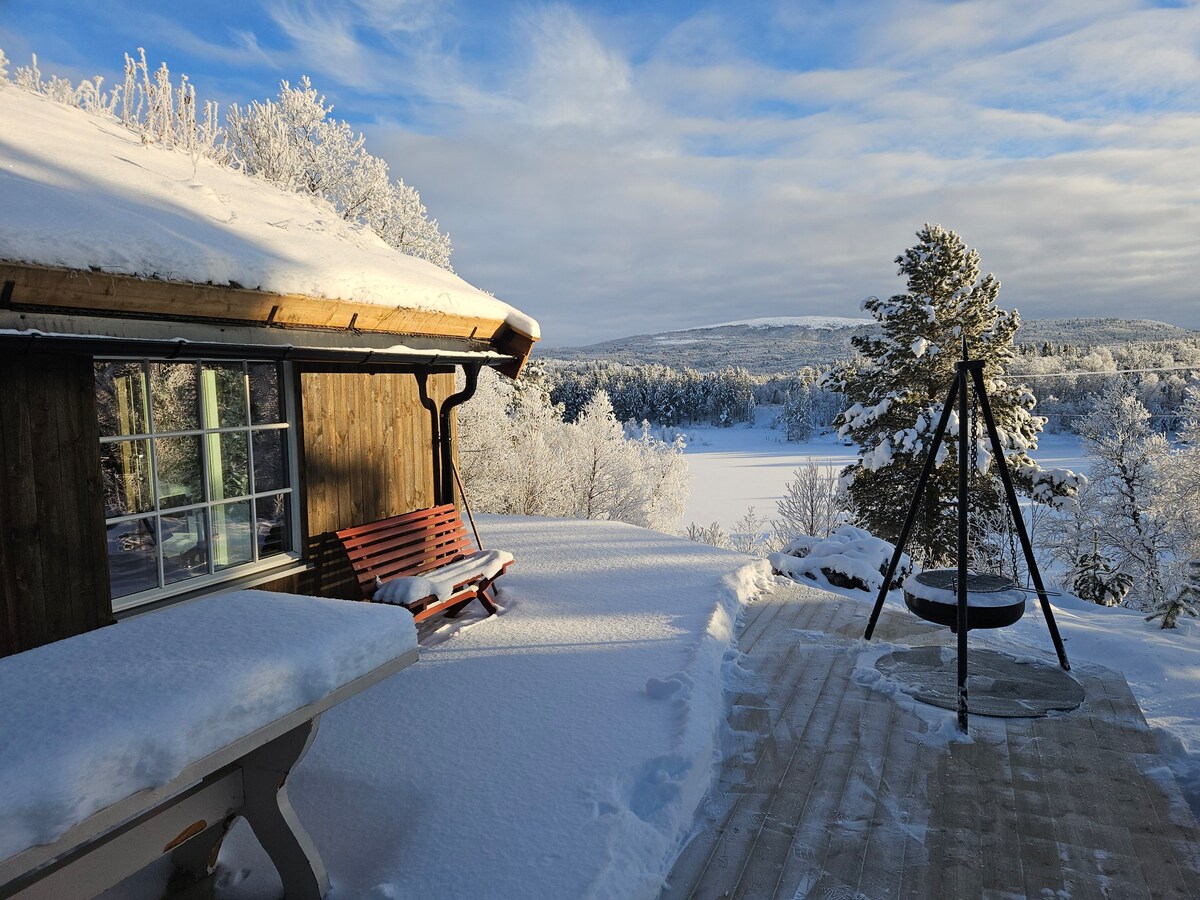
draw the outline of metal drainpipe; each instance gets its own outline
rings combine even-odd
[[[441,458],[439,431],[439,412],[437,404],[428,394],[428,372],[419,370],[416,374],[420,401],[422,405],[430,413],[431,433],[431,451],[432,473],[433,505],[440,505],[442,502],[440,498],[442,487]]]
[[[447,398],[442,405],[439,418],[440,457],[441,465],[441,497],[438,501],[439,504],[452,503],[454,494],[454,474],[451,417],[456,407],[469,400],[476,393],[481,364],[464,365],[466,380],[465,388]]]
[[[463,390],[446,398],[439,409],[437,402],[428,393],[427,372],[417,372],[417,378],[420,401],[429,412],[431,421],[434,506],[453,502],[454,490],[453,451],[450,418],[455,408],[470,399],[476,391],[481,364],[464,365],[466,384]]]

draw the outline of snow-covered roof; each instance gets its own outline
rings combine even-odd
[[[181,151],[143,144],[137,135],[115,123],[10,86],[0,87],[0,184],[0,260],[68,270],[90,271],[198,285],[229,285],[259,292],[393,310],[411,310],[465,320],[489,320],[535,340],[540,336],[537,321],[443,269],[395,250],[370,230],[346,222],[329,206]],[[399,325],[401,318],[380,312],[377,317]]]

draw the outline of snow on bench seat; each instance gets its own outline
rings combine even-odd
[[[497,576],[508,565],[514,562],[513,554],[496,548],[476,552],[421,575],[394,577],[386,581],[376,578],[377,588],[372,599],[377,602],[406,606],[435,598],[438,603],[447,601],[454,595],[456,588],[470,582],[489,581]]]
[[[413,617],[386,606],[255,591],[239,591],[180,604],[0,660],[0,861],[36,845],[53,842],[85,818],[139,791],[168,783],[187,767],[248,734],[329,695],[333,691],[417,648]]]

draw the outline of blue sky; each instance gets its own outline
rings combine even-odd
[[[767,315],[858,315],[862,297],[899,291],[893,260],[926,220],[957,229],[1002,281],[1001,304],[1030,317],[1097,315],[1144,317],[1200,328],[1200,9],[1195,2],[1017,0],[686,3],[619,2],[526,3],[388,0],[169,3],[0,0],[0,46],[17,65],[35,51],[44,72],[79,78],[100,73],[114,83],[124,54],[141,46],[223,105],[274,96],[280,80],[307,75],[398,175],[414,186],[455,243],[454,265],[462,276],[540,318],[548,346]]]

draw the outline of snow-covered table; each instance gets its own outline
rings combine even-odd
[[[323,864],[286,798],[286,777],[314,740],[320,713],[416,661],[418,653],[412,616],[394,607],[255,591],[240,591],[185,603],[0,660],[0,897],[88,898],[169,852],[177,866],[202,875],[210,870],[227,829],[238,816],[244,816],[279,870],[287,898],[321,897],[329,887]]]

